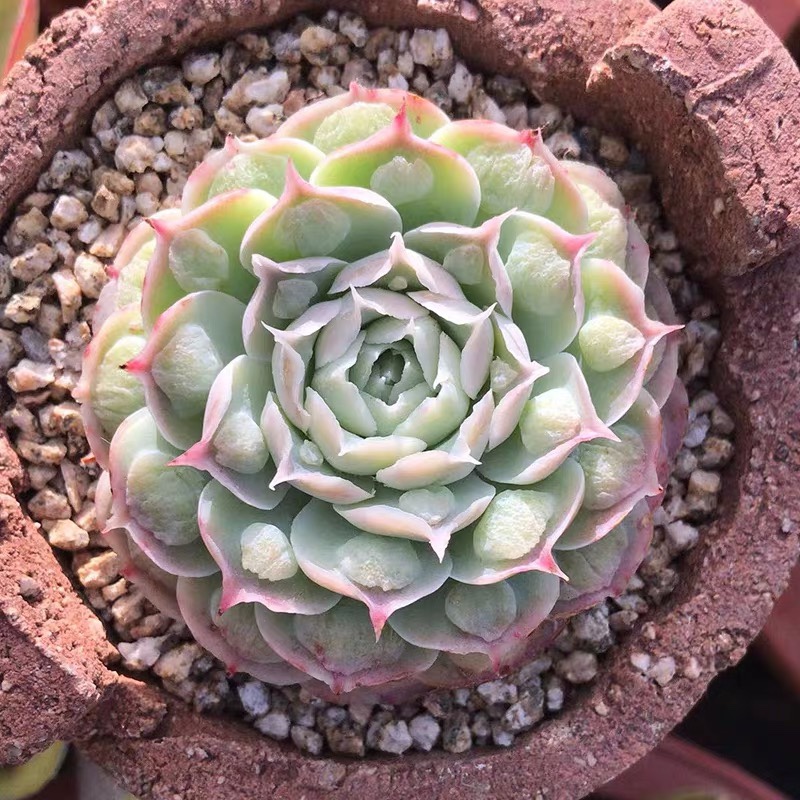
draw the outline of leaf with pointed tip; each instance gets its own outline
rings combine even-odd
[[[545,478],[558,468],[580,443],[600,437],[613,437],[613,433],[598,417],[592,404],[588,389],[576,359],[568,353],[561,353],[541,362],[550,371],[533,383],[530,397],[521,410],[519,425],[508,438],[485,455],[478,471],[487,479],[495,482],[517,485],[533,484]]]
[[[313,304],[325,296],[345,262],[327,257],[313,257],[278,263],[263,256],[253,256],[253,268],[258,280],[258,285],[247,305],[243,322],[243,337],[246,351],[249,356],[263,360],[269,360],[274,346],[274,338],[267,329],[282,330],[303,314]]]
[[[617,527],[600,540],[579,549],[558,552],[558,563],[570,579],[561,585],[561,594],[553,613],[560,616],[572,616],[601,602],[608,597],[616,597],[622,593],[647,552],[653,532],[653,524],[645,502],[640,502]]]
[[[367,606],[376,637],[380,636],[386,620],[398,609],[414,603],[439,588],[449,576],[452,562],[446,553],[441,560],[425,545],[406,538],[388,537],[367,533],[352,525],[329,505],[313,499],[295,518],[291,530],[291,542],[301,569],[316,583],[336,593],[358,600]],[[325,530],[321,538],[319,532]]]
[[[104,540],[120,557],[119,574],[139,587],[159,611],[177,620],[182,619],[175,595],[178,577],[158,567],[136,544],[127,531],[123,528],[114,528],[103,532]]]
[[[482,653],[489,656],[495,666],[499,665],[506,650],[529,636],[547,617],[558,599],[560,582],[556,576],[539,572],[530,572],[513,576],[502,582],[489,585],[476,586],[449,580],[436,592],[395,613],[388,624],[407,641],[417,646],[458,654]]]
[[[217,482],[211,481],[204,489],[199,501],[198,520],[201,536],[222,572],[222,590],[219,607],[224,611],[240,603],[258,603],[274,611],[282,613],[317,614],[330,609],[338,600],[337,596],[323,588],[298,570],[295,557],[288,542],[292,521],[309,499],[299,492],[290,492],[279,506],[267,511],[256,509],[242,502]],[[290,564],[288,570],[278,565],[277,548],[269,548],[269,541],[257,536],[265,529],[275,527],[285,536],[284,548],[290,548],[281,560]],[[284,577],[272,579],[264,578],[248,567],[263,567],[268,573]],[[250,538],[255,542],[250,546],[257,551],[245,557],[245,549]],[[260,546],[264,554],[257,552]]]
[[[546,216],[573,233],[584,233],[587,229],[587,215],[585,203],[560,163],[545,146],[539,132],[513,130],[504,125],[484,120],[459,120],[442,127],[431,137],[432,141],[463,155],[476,172],[481,186],[481,206],[479,218],[482,221],[514,209]]]
[[[429,291],[411,292],[409,296],[436,317],[458,347],[461,353],[458,375],[458,380],[464,392],[470,399],[474,400],[486,383],[494,353],[494,331],[491,318],[494,310],[494,305],[483,311],[465,299],[449,297]]]
[[[503,224],[498,247],[499,253],[509,277],[513,294],[513,320],[522,330],[533,358],[542,359],[560,352],[574,339],[580,326],[584,310],[584,302],[581,273],[585,253],[592,236],[576,236],[569,234],[545,218],[523,213],[513,213]]]
[[[327,464],[316,446],[308,447],[311,443],[303,440],[289,423],[270,393],[267,398],[261,421],[261,426],[277,470],[271,485],[272,489],[285,482],[313,497],[332,503],[345,504],[366,500],[374,494],[371,481],[347,478],[338,474]]]
[[[259,215],[275,203],[275,199],[265,192],[253,189],[236,191],[216,197],[194,211],[176,220],[150,221],[156,232],[156,247],[145,276],[142,299],[142,314],[147,331],[152,329],[160,315],[179,300],[191,293],[208,290],[224,293],[245,302],[251,297],[256,285],[250,261],[240,263],[239,250],[242,239],[250,225]]]
[[[279,686],[305,682],[309,679],[305,674],[289,665],[263,640],[256,622],[253,604],[240,604],[219,614],[220,579],[217,575],[206,578],[180,578],[177,587],[177,596],[182,615],[196,641],[224,663],[230,676],[240,671],[261,680]]]
[[[508,490],[500,492],[484,514],[476,524],[462,531],[454,537],[450,550],[454,563],[452,577],[461,582],[478,585],[496,583],[517,574],[538,571],[564,577],[552,556],[553,548],[580,508],[584,492],[584,475],[579,465],[570,458],[555,472],[529,490]],[[495,559],[490,556],[498,551],[515,557]],[[530,548],[523,555],[515,556],[526,548]]]
[[[606,424],[612,424],[622,417],[639,395],[656,345],[662,338],[681,327],[649,319],[646,314],[644,293],[620,268],[609,260],[585,259],[582,264],[582,282],[586,307],[582,328],[570,349],[580,362],[597,413]]]
[[[647,279],[649,263],[649,248],[631,213],[619,188],[612,178],[598,167],[580,162],[564,161],[561,165],[583,196],[589,212],[589,229],[598,235],[586,252],[587,257],[608,259],[613,261],[625,271],[637,285],[643,288]]]
[[[270,460],[267,445],[260,427],[260,420],[268,392],[273,388],[270,372],[263,363],[242,355],[229,362],[216,377],[210,389],[204,415],[202,438],[172,463],[179,465],[188,465],[207,472],[241,500],[259,509],[271,509],[279,503],[285,493],[285,488],[271,489],[270,484],[275,474],[275,467]]]
[[[476,228],[448,223],[433,222],[404,233],[404,241],[411,248],[441,264],[444,270],[455,278],[468,300],[483,309],[496,302],[504,313],[510,314],[512,307],[512,288],[503,262],[497,249],[503,224],[509,215],[505,214],[488,220]]]
[[[347,265],[338,275],[330,289],[331,294],[343,293],[352,288],[372,287],[407,292],[424,289],[453,298],[463,298],[463,294],[456,280],[435,261],[407,248],[402,236],[399,232],[392,235],[392,244],[390,248]]]
[[[472,411],[461,424],[457,432],[436,448],[406,456],[391,466],[376,472],[376,479],[385,486],[402,491],[422,488],[433,485],[447,485],[463,479],[473,471],[488,443],[490,421],[495,407],[490,390],[472,407]]]
[[[447,115],[431,102],[419,96],[397,89],[363,87],[353,81],[346,93],[311,104],[292,115],[273,135],[278,138],[296,137],[313,143],[325,153],[361,141],[391,123],[398,112],[405,109],[414,132],[417,136],[428,138],[435,130],[449,122]]]
[[[490,366],[490,386],[496,402],[496,407],[490,423],[488,450],[492,450],[510,437],[516,428],[535,381],[548,372],[548,367],[531,360],[526,341],[518,326],[502,314],[496,313],[491,317],[495,330],[495,357]]]
[[[451,536],[480,517],[496,494],[496,488],[482,481],[474,473],[448,486],[417,489],[403,492],[379,487],[374,497],[359,503],[334,506],[335,511],[357,528],[374,534],[427,541],[440,560],[444,558]]]
[[[131,305],[112,314],[104,323],[84,351],[81,379],[72,394],[81,404],[81,413],[88,443],[98,463],[105,469],[108,464],[108,447],[111,438],[121,423],[131,414],[145,405],[144,391],[138,379],[124,370],[125,364],[140,353],[145,343],[138,306]]]
[[[408,678],[427,669],[435,660],[438,653],[411,646],[389,628],[385,629],[377,642],[367,608],[360,602],[344,597],[337,605],[324,614],[309,617],[274,613],[260,607],[255,611],[259,627],[266,642],[289,663],[312,677],[324,682],[337,694],[350,692],[361,686],[374,686]]]
[[[459,154],[414,135],[405,111],[401,111],[390,126],[385,127],[365,140],[339,149],[324,158],[311,175],[311,183],[318,186],[358,186],[378,192],[400,213],[405,228],[415,227],[431,220],[469,225],[475,221],[481,198],[481,188],[473,170]]]
[[[241,243],[240,257],[243,264],[251,264],[254,256],[261,255],[278,262],[288,261],[314,256],[326,256],[347,261],[353,261],[386,248],[393,233],[402,229],[402,221],[397,211],[380,195],[368,189],[353,187],[328,188],[315,186],[303,180],[290,165],[287,171],[286,188],[277,203],[256,219],[247,231]]]
[[[174,446],[186,450],[201,439],[206,400],[214,381],[224,366],[243,351],[241,332],[244,304],[229,295],[213,291],[200,291],[180,299],[158,318],[140,355],[127,365],[143,382],[147,404],[156,420],[162,435]]]
[[[391,466],[402,458],[425,449],[426,443],[423,439],[397,432],[390,436],[361,437],[344,430],[335,415],[319,394],[315,390],[308,388],[306,394],[306,408],[310,416],[308,436],[319,448],[328,464],[337,470],[351,475],[370,476],[382,469]]]
[[[182,194],[182,214],[188,214],[217,195],[242,189],[259,189],[275,197],[279,197],[284,188],[287,166],[290,161],[301,176],[307,180],[324,154],[311,144],[300,139],[271,137],[249,142],[229,136],[222,149],[211,153],[190,175]]]
[[[148,410],[143,408],[130,416],[120,425],[111,442],[109,460],[114,512],[106,524],[108,529],[124,528],[138,547],[159,567],[170,574],[197,577],[213,574],[219,569],[202,543],[198,528],[193,531],[192,517],[186,518],[186,508],[195,508],[203,480],[201,474],[188,467],[178,468],[168,467],[169,461],[179,454],[160,434]],[[146,524],[153,521],[164,523],[168,527],[152,531]],[[139,468],[133,471],[138,460]],[[178,544],[169,544],[170,539]]]
[[[556,545],[556,549],[569,550],[582,547],[605,536],[644,498],[656,496],[662,491],[658,471],[659,455],[662,445],[662,422],[658,407],[647,392],[643,391],[623,418],[610,428],[618,440],[598,439],[581,445],[575,455],[586,476],[586,489],[583,506]]]
[[[132,229],[123,242],[112,265],[106,269],[110,280],[103,288],[97,301],[92,319],[93,328],[96,332],[113,312],[132,303],[140,307],[145,273],[156,249],[156,234],[150,221],[144,220]],[[176,209],[165,209],[155,214],[150,218],[158,223],[167,224],[180,218],[180,211]]]
[[[661,408],[671,393],[677,376],[678,369],[680,336],[675,330],[657,342],[651,360],[644,377],[644,387]],[[648,316],[670,325],[676,325],[678,321],[670,294],[664,281],[655,271],[650,271],[645,288],[645,302]]]

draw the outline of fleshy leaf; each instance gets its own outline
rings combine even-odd
[[[259,424],[268,393],[273,387],[270,373],[263,363],[242,355],[229,362],[217,376],[210,389],[204,415],[202,436],[199,442],[172,463],[180,465],[188,465],[207,472],[241,500],[259,509],[270,509],[279,503],[286,491],[282,489],[272,490],[269,485],[274,477],[276,471]]]
[[[359,600],[367,606],[376,636],[380,636],[386,620],[398,609],[413,603],[437,589],[449,576],[452,563],[448,554],[441,561],[426,545],[401,538],[381,536],[363,532],[335,513],[331,506],[313,499],[295,518],[292,524],[291,542],[300,567],[314,582],[336,593]],[[326,531],[320,538],[319,531]]]
[[[144,391],[138,379],[124,370],[124,365],[141,352],[145,343],[138,306],[132,305],[111,314],[84,351],[81,379],[72,394],[80,403],[85,433],[92,451],[101,467],[107,468],[108,463],[108,446],[111,438],[121,423],[130,415],[145,405]]]
[[[93,327],[96,332],[114,311],[133,303],[140,307],[145,274],[156,248],[156,235],[151,221],[166,224],[180,219],[180,211],[176,209],[166,209],[156,213],[148,220],[142,221],[132,229],[121,245],[113,264],[107,270],[109,280],[103,288],[96,304],[92,320]]]
[[[681,328],[676,325],[669,325],[646,317],[644,293],[620,268],[610,261],[586,258],[582,263],[582,281],[586,306],[582,330],[570,349],[579,360],[597,412],[606,424],[612,424],[625,414],[639,394],[657,343],[668,334]],[[614,351],[616,360],[607,360],[602,354]],[[629,352],[633,353],[616,367],[615,363]],[[634,339],[636,345],[628,349]],[[591,327],[590,334],[583,335]]]
[[[471,412],[461,424],[458,431],[438,447],[404,457],[393,465],[376,473],[376,479],[385,486],[402,491],[422,488],[433,485],[447,485],[463,479],[473,471],[488,444],[489,424],[495,407],[491,392],[487,392],[473,407]]]
[[[351,475],[373,476],[377,471],[391,466],[402,458],[425,449],[426,443],[423,439],[411,436],[395,434],[383,437],[361,437],[344,430],[329,407],[316,391],[308,388],[306,396],[306,408],[310,416],[308,431],[309,438],[318,446],[326,461],[335,469]]]
[[[342,293],[352,288],[373,287],[405,292],[425,289],[448,297],[459,298],[463,297],[457,281],[436,262],[407,248],[401,234],[395,233],[390,248],[347,265],[338,275],[330,289],[331,294]]]
[[[159,316],[179,300],[191,293],[207,290],[225,293],[244,302],[249,300],[256,286],[250,261],[239,262],[239,250],[242,239],[252,222],[263,212],[275,204],[275,199],[265,192],[253,189],[236,191],[214,198],[196,210],[178,219],[161,220],[151,219],[150,223],[156,231],[156,248],[145,277],[142,300],[142,314],[147,331],[152,330]]]
[[[167,465],[178,453],[160,434],[148,409],[141,409],[130,416],[120,425],[111,442],[109,461],[114,507],[113,515],[106,522],[107,529],[124,528],[136,544],[156,565],[170,574],[197,577],[213,574],[219,569],[202,543],[198,528],[192,528],[192,518],[186,519],[184,512],[204,482],[202,474],[189,467],[174,468]],[[143,523],[143,519],[157,519],[170,525],[175,546],[168,543],[168,530],[151,531]],[[131,483],[131,472],[138,459],[140,466],[139,476],[146,480]],[[169,472],[177,476],[166,479]]]
[[[374,497],[359,503],[334,506],[335,510],[351,524],[362,530],[385,536],[393,536],[429,542],[433,550],[440,559],[444,558],[451,536],[480,517],[496,493],[496,489],[472,474],[448,487],[444,486],[409,490],[404,493],[380,487]]]
[[[339,475],[326,463],[318,447],[307,440],[303,440],[287,421],[271,394],[267,398],[261,421],[261,426],[277,470],[270,487],[275,488],[283,483],[288,483],[313,497],[332,503],[353,503],[368,499],[374,492],[371,481],[347,478]]]
[[[587,206],[589,229],[597,235],[585,254],[589,258],[601,258],[611,260],[624,270],[639,287],[643,288],[647,277],[649,260],[649,249],[634,220],[617,185],[607,174],[597,167],[579,162],[564,161],[561,165],[582,195]]]
[[[388,247],[392,233],[402,229],[402,222],[399,214],[382,196],[368,189],[349,187],[328,188],[315,186],[303,180],[291,166],[287,170],[286,187],[277,204],[259,216],[250,227],[242,240],[240,257],[243,264],[251,264],[254,255],[261,255],[279,262],[315,256],[325,256],[351,262]]]
[[[332,187],[357,186],[372,190],[382,196],[400,213],[405,228],[415,227],[432,219],[466,225],[474,223],[479,206],[481,189],[474,172],[461,156],[414,134],[404,109],[398,114],[393,123],[363,141],[339,149],[325,158],[316,168],[310,179],[314,185]]]
[[[198,509],[198,523],[203,540],[222,571],[222,590],[219,608],[224,611],[240,603],[258,603],[274,611],[282,613],[317,614],[330,609],[338,600],[337,596],[323,588],[301,572],[294,561],[294,570],[287,569],[282,573],[288,577],[268,579],[249,568],[259,563],[258,548],[268,546],[269,542],[258,538],[259,533],[268,533],[271,527],[277,528],[288,541],[293,519],[308,501],[307,497],[298,492],[290,492],[278,506],[268,511],[256,509],[242,502],[217,482],[212,481],[205,488],[200,498]],[[284,541],[290,561],[295,560],[290,545]],[[246,552],[249,536],[252,540],[253,553]],[[275,547],[266,553],[275,556]],[[277,574],[273,564],[273,575]]]
[[[323,153],[308,142],[298,139],[274,137],[248,142],[229,136],[223,149],[211,153],[191,174],[182,193],[182,213],[187,214],[204,204],[211,198],[224,193],[244,189],[259,189],[275,197],[279,197],[285,187],[285,175],[289,160],[303,178],[308,179],[316,166],[323,157]]]
[[[584,546],[603,537],[612,529],[644,498],[658,495],[661,490],[658,468],[659,455],[662,445],[662,425],[658,406],[646,392],[642,391],[641,395],[622,419],[610,428],[618,440],[597,439],[580,446],[575,455],[586,476],[586,489],[583,506],[567,530],[556,545],[557,549],[573,549]]]
[[[459,654],[484,653],[497,663],[508,647],[529,636],[549,614],[558,598],[560,582],[556,576],[537,571],[514,576],[503,582],[481,586],[476,586],[449,580],[439,590],[414,604],[395,613],[389,621],[390,626],[407,641],[418,646]]]
[[[466,297],[477,306],[484,308],[496,302],[505,314],[510,314],[512,306],[512,288],[505,268],[497,248],[503,224],[509,215],[502,215],[488,220],[476,228],[446,223],[432,222],[404,233],[404,240],[409,247],[435,260],[458,281]]]
[[[583,498],[585,480],[580,465],[569,459],[552,475],[527,490],[508,490],[498,493],[493,501],[495,510],[490,506],[478,522],[457,534],[453,539],[450,550],[454,563],[452,577],[461,582],[478,585],[497,583],[513,575],[534,571],[544,572],[564,577],[552,555],[553,548],[579,509]],[[513,554],[523,549],[523,545],[531,549],[520,557],[491,559],[492,552]],[[506,531],[514,534],[512,542],[504,543],[502,539]],[[529,526],[521,530],[514,530],[516,518],[519,524]],[[512,493],[521,491],[528,493],[517,498]]]
[[[531,393],[521,412],[519,425],[509,438],[486,454],[478,470],[485,478],[497,482],[516,485],[534,484],[557,469],[580,443],[600,437],[614,437],[613,433],[596,414],[583,376],[575,358],[567,353],[561,353],[541,362],[549,371],[533,383]]]
[[[159,317],[140,355],[127,364],[127,369],[140,377],[144,385],[147,404],[156,420],[162,435],[176,447],[186,449],[200,440],[207,397],[215,379],[225,365],[242,352],[241,323],[245,307],[241,302],[228,295],[210,290],[191,294],[178,301]]]
[[[570,616],[595,605],[608,597],[615,597],[622,593],[647,552],[652,537],[653,525],[646,503],[641,502],[620,524],[600,540],[579,549],[557,552],[559,565],[569,577],[568,582],[562,583],[560,597],[553,613],[562,616]]]
[[[253,604],[241,604],[220,613],[218,609],[221,590],[219,576],[214,576],[207,578],[179,578],[177,596],[182,615],[197,642],[226,664],[229,675],[242,671],[260,680],[279,686],[306,682],[308,678],[306,674],[290,666],[263,640],[256,622]]]
[[[296,113],[280,127],[275,136],[279,138],[296,137],[313,143],[325,153],[361,141],[386,126],[391,124],[397,113],[405,109],[414,132],[417,136],[428,138],[438,128],[448,123],[449,119],[436,105],[419,96],[395,89],[363,87],[352,82],[348,92],[307,106]]]
[[[309,675],[327,684],[337,694],[349,692],[361,686],[373,686],[407,678],[427,669],[435,660],[438,653],[409,645],[390,628],[385,628],[377,642],[367,608],[360,602],[344,597],[337,605],[324,614],[309,617],[296,615],[276,614],[260,607],[256,612],[259,627],[267,643],[289,663]]]
[[[581,273],[585,250],[591,241],[591,236],[576,236],[568,234],[547,219],[524,213],[514,213],[504,222],[498,246],[500,256],[508,274],[513,294],[513,319],[522,331],[533,358],[541,359],[559,353],[573,340],[579,329],[584,314],[584,302]]]
[[[274,344],[274,338],[267,329],[284,329],[327,293],[335,278],[344,265],[343,261],[326,257],[314,257],[278,263],[263,256],[254,256],[253,268],[258,280],[258,285],[247,306],[243,322],[243,335],[246,352],[253,357],[266,360],[270,357]]]
[[[431,137],[432,141],[463,155],[476,172],[481,186],[481,202],[480,219],[485,220],[514,209],[546,216],[572,233],[584,233],[587,229],[587,215],[585,202],[564,170],[561,164],[543,144],[540,133],[527,130],[519,132],[500,124],[482,120],[459,120],[442,127]]]

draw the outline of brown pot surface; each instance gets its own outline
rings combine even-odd
[[[703,266],[708,288],[723,311],[723,345],[717,359],[714,386],[735,416],[738,455],[726,474],[721,518],[707,529],[684,566],[680,588],[651,617],[656,639],[635,632],[611,653],[600,678],[559,715],[534,730],[511,749],[352,760],[313,758],[265,739],[242,725],[197,714],[152,686],[122,677],[103,666],[112,646],[13,497],[24,485],[19,465],[7,442],[0,441],[0,672],[11,686],[0,710],[0,761],[17,761],[52,738],[81,738],[83,749],[144,798],[308,798],[336,797],[435,798],[577,798],[616,775],[651,749],[694,704],[716,672],[738,662],[784,587],[799,550],[797,534],[786,534],[787,520],[800,527],[800,377],[794,351],[800,305],[800,147],[800,76],[788,53],[755,14],[737,0],[677,0],[662,14],[646,0],[394,0],[341,0],[335,6],[357,10],[372,24],[448,28],[457,50],[477,69],[520,76],[540,95],[600,125],[614,125],[642,146],[662,187],[668,219]],[[134,69],[247,28],[271,26],[302,10],[322,10],[330,4],[311,0],[96,0],[84,11],[70,11],[57,21],[13,72],[0,98],[0,219],[6,217],[58,149],[77,139],[91,109]],[[629,662],[634,651],[676,658],[676,678],[663,688],[640,674]],[[44,591],[33,605],[18,595],[21,575],[36,577]]]

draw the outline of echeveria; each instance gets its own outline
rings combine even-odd
[[[401,91],[352,88],[351,92],[302,109],[266,141],[230,141],[195,170],[184,191],[182,209],[159,216],[131,233],[99,304],[99,329],[87,354],[80,394],[90,443],[107,476],[98,497],[129,575],[160,605],[182,615],[198,640],[234,669],[277,683],[306,682],[312,691],[395,697],[430,686],[470,683],[508,668],[547,644],[563,618],[621,590],[643,557],[653,527],[648,512],[657,501],[686,410],[679,386],[671,302],[658,277],[648,270],[648,250],[614,183],[596,167],[558,162],[536,134],[485,121],[451,121],[428,101]]]

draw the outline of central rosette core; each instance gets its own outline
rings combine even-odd
[[[306,435],[305,466],[329,465],[343,475],[373,477],[388,488],[411,489],[428,485],[428,478],[412,478],[407,465],[423,464],[421,453],[440,447],[442,455],[453,446],[477,396],[485,389],[485,406],[494,405],[487,385],[494,348],[494,335],[490,315],[468,302],[454,280],[438,263],[406,247],[401,234],[395,234],[391,248],[350,264],[313,259],[308,265],[316,279],[294,277],[278,282],[273,295],[297,311],[299,299],[312,297],[327,283],[327,298],[309,306],[284,329],[269,328],[275,342],[271,366],[277,410],[292,427]],[[472,455],[462,461],[459,479],[473,469]],[[472,338],[471,365],[463,363],[462,350]],[[268,271],[271,265],[264,261],[259,267]]]
[[[313,319],[319,319],[319,310],[313,307],[291,327],[278,347],[280,361],[273,374],[279,399],[289,407],[287,414],[302,428],[306,417],[296,403],[304,388],[290,381],[279,364],[303,358],[309,340],[292,336],[307,325],[315,341],[306,368],[310,388],[305,388],[304,409],[310,416],[307,431],[329,463],[353,475],[373,475],[404,457],[441,443],[463,422],[471,403],[461,383],[461,354],[457,342],[446,331],[447,324],[410,297],[379,288],[355,289],[321,310],[324,317],[335,311],[336,315],[319,332],[313,332]],[[392,263],[392,253],[377,256]]]

